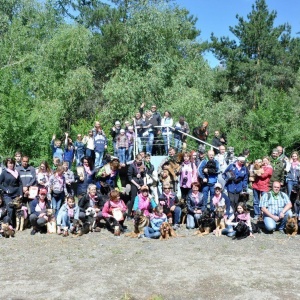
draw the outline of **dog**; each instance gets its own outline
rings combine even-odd
[[[263,168],[262,167],[262,161],[261,159],[257,159],[254,163],[250,168],[249,173],[249,180],[250,182],[254,182],[257,176],[261,176],[264,172]]]
[[[140,210],[136,210],[134,217],[134,231],[126,234],[124,235],[127,237],[135,238],[142,234],[144,234],[144,227],[149,226],[150,222],[148,217],[144,216],[142,212]]]
[[[298,231],[298,222],[297,217],[292,217],[288,216],[288,217],[285,230],[286,230],[286,234],[290,237],[290,236],[294,236],[297,235]]]
[[[243,239],[249,236],[250,234],[250,229],[245,222],[241,221],[237,223],[237,224],[234,228],[234,229],[236,232],[235,237],[232,239],[236,239],[238,240]]]
[[[182,199],[179,200],[179,204],[178,205],[180,206],[181,210],[181,223],[182,225],[186,223],[187,213],[187,207],[186,200],[182,198]]]
[[[161,226],[160,227],[160,240],[166,240],[170,238],[171,237],[177,237],[177,235],[173,228],[172,227],[168,222],[163,222]]]
[[[222,231],[225,227],[225,223],[224,216],[226,210],[225,206],[219,206],[216,208],[215,215],[215,227],[216,225],[215,234],[217,236],[221,236],[222,232]]]
[[[73,224],[73,232],[76,237],[81,236],[90,232],[90,228],[91,226],[90,222],[86,222],[84,223],[80,220],[74,219]]]
[[[52,234],[52,233],[56,233],[56,229],[57,225],[56,223],[55,214],[53,209],[47,209],[46,212],[46,216],[48,217],[48,221],[46,227],[47,225],[47,233]]]
[[[2,236],[8,238],[14,237],[15,233],[14,229],[12,227],[9,223],[2,223]]]
[[[88,220],[83,224],[88,223],[90,224],[90,231],[93,232],[95,230],[96,226],[96,220],[97,214],[94,208],[90,207],[87,210],[86,208],[86,213],[85,211]]]
[[[194,234],[194,235],[201,236],[207,235],[212,232],[216,229],[215,221],[213,217],[211,215],[209,211],[204,211],[201,217],[198,221],[198,223],[199,227]]]
[[[28,215],[27,211],[28,211],[27,207],[23,205],[21,197],[17,197],[12,200],[12,205],[16,210],[16,231],[23,231],[27,226],[27,217]]]

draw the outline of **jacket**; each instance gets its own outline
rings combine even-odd
[[[36,214],[34,215],[38,216],[42,213],[45,213],[45,211],[39,210],[37,210],[37,207],[39,202],[39,198],[37,196],[35,199],[29,202],[31,214]],[[46,209],[52,208],[51,207],[50,201],[47,200],[45,201],[46,205]]]
[[[213,161],[209,161],[208,159],[204,159],[200,164],[198,168],[198,176],[203,180],[205,177],[207,180],[206,184],[205,182],[204,184],[213,185],[217,182],[218,174],[220,170],[218,161],[214,159]],[[204,169],[207,168],[208,168],[208,173],[204,173]],[[209,166],[210,164],[214,164],[214,166]]]
[[[236,167],[236,163],[232,163],[227,167],[222,176],[226,180],[226,184],[225,185],[227,189],[227,191],[233,194],[237,194],[242,192],[243,190],[246,191],[248,186],[248,172],[246,166],[241,166],[240,170]],[[234,174],[234,179],[230,179],[228,176],[227,172],[231,172],[230,171]]]
[[[190,191],[187,197],[187,209],[189,214],[194,214],[195,209],[200,210],[203,212],[206,210],[205,204],[203,200],[203,194],[200,192],[198,192],[198,200],[196,204],[196,199],[194,194]]]
[[[91,207],[90,199],[88,194],[87,193],[79,200],[78,205],[81,212],[85,212],[89,207]],[[102,197],[100,193],[97,193],[94,200],[93,205],[101,210],[103,209],[105,202]]]
[[[27,187],[34,186],[36,183],[36,173],[35,169],[31,166],[28,166],[26,169],[22,166],[20,166],[16,168],[16,169],[20,175],[20,179],[21,179],[23,187]]]
[[[6,195],[12,198],[14,198],[18,196],[22,196],[23,194],[23,187],[22,182],[19,174],[17,178],[16,178],[5,169],[4,169],[1,174],[0,177],[0,188],[3,192],[5,196]]]
[[[103,217],[108,218],[113,216],[112,210],[115,208],[117,208],[121,209],[122,212],[125,213],[127,209],[127,207],[124,202],[123,200],[119,200],[118,202],[114,202],[109,200],[107,201],[106,201],[103,207],[102,212]]]
[[[253,189],[255,189],[259,191],[268,192],[270,188],[269,187],[270,180],[273,172],[273,169],[270,164],[269,166],[264,166],[261,168],[265,171],[264,172],[261,176],[256,176],[255,180],[252,184]]]

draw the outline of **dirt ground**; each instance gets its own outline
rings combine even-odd
[[[211,235],[204,237],[191,236],[194,231],[181,228],[178,232],[183,236],[166,241],[134,239],[123,236],[115,237],[106,230],[76,238],[45,234],[30,235],[30,230],[17,233],[15,238],[7,239],[1,237],[2,258],[0,262],[1,273],[0,277],[1,287],[0,299],[145,299],[273,299],[300,299],[298,280],[300,271],[299,252],[299,236],[290,238],[277,232],[273,234],[256,234],[254,239],[249,237],[238,241],[224,236],[218,237]]]

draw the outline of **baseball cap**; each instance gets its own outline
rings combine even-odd
[[[121,128],[120,133],[125,133],[125,131],[126,130],[122,129]]]
[[[216,183],[214,186],[215,190],[217,188],[223,189],[221,184],[220,183]]]
[[[41,188],[39,192],[40,195],[47,195],[47,189],[43,188]]]
[[[121,125],[120,121],[117,121],[116,120],[115,125]]]

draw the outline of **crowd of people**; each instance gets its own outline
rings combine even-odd
[[[125,122],[124,126],[117,120],[110,132],[113,145],[113,155],[107,155],[108,140],[98,120],[85,137],[78,133],[75,143],[66,132],[63,142],[53,135],[50,145],[53,157],[53,164],[50,168],[48,161],[42,161],[36,169],[30,165],[29,156],[16,152],[14,157],[5,158],[0,177],[0,222],[16,226],[16,208],[13,203],[15,198],[21,197],[32,235],[46,230],[46,224],[51,221],[47,211],[52,208],[56,223],[56,232],[65,236],[76,231],[74,223],[79,220],[83,223],[87,221],[88,209],[93,209],[95,221],[92,231],[101,231],[101,221],[109,231],[115,232],[116,227],[122,232],[127,231],[125,222],[132,222],[137,210],[150,220],[140,237],[157,238],[161,235],[159,229],[162,222],[169,222],[176,231],[183,226],[189,229],[197,228],[204,213],[208,211],[213,216],[218,207],[225,207],[224,219],[226,227],[223,231],[224,235],[235,236],[235,222],[243,222],[249,227],[249,236],[253,236],[252,231],[253,222],[262,221],[267,232],[272,232],[277,229],[283,234],[287,219],[294,214],[300,223],[299,210],[300,206],[299,195],[300,163],[297,151],[293,152],[289,159],[283,152],[283,148],[279,146],[273,150],[270,157],[265,156],[249,162],[250,149],[246,149],[236,156],[232,147],[226,148],[226,136],[216,129],[212,142],[214,149],[206,151],[204,143],[208,137],[208,123],[204,122],[200,127],[194,128],[193,133],[199,140],[199,148],[191,151],[185,151],[186,136],[190,131],[188,124],[182,116],[175,125],[168,110],[162,116],[157,112],[155,104],[144,112],[144,102],[133,119],[133,123]],[[156,170],[151,162],[154,137],[162,135],[164,141],[163,150],[167,155]],[[253,212],[251,216],[247,204],[250,188],[253,192]],[[133,159],[133,149],[136,138],[139,152]],[[184,216],[187,224],[183,225]]]

